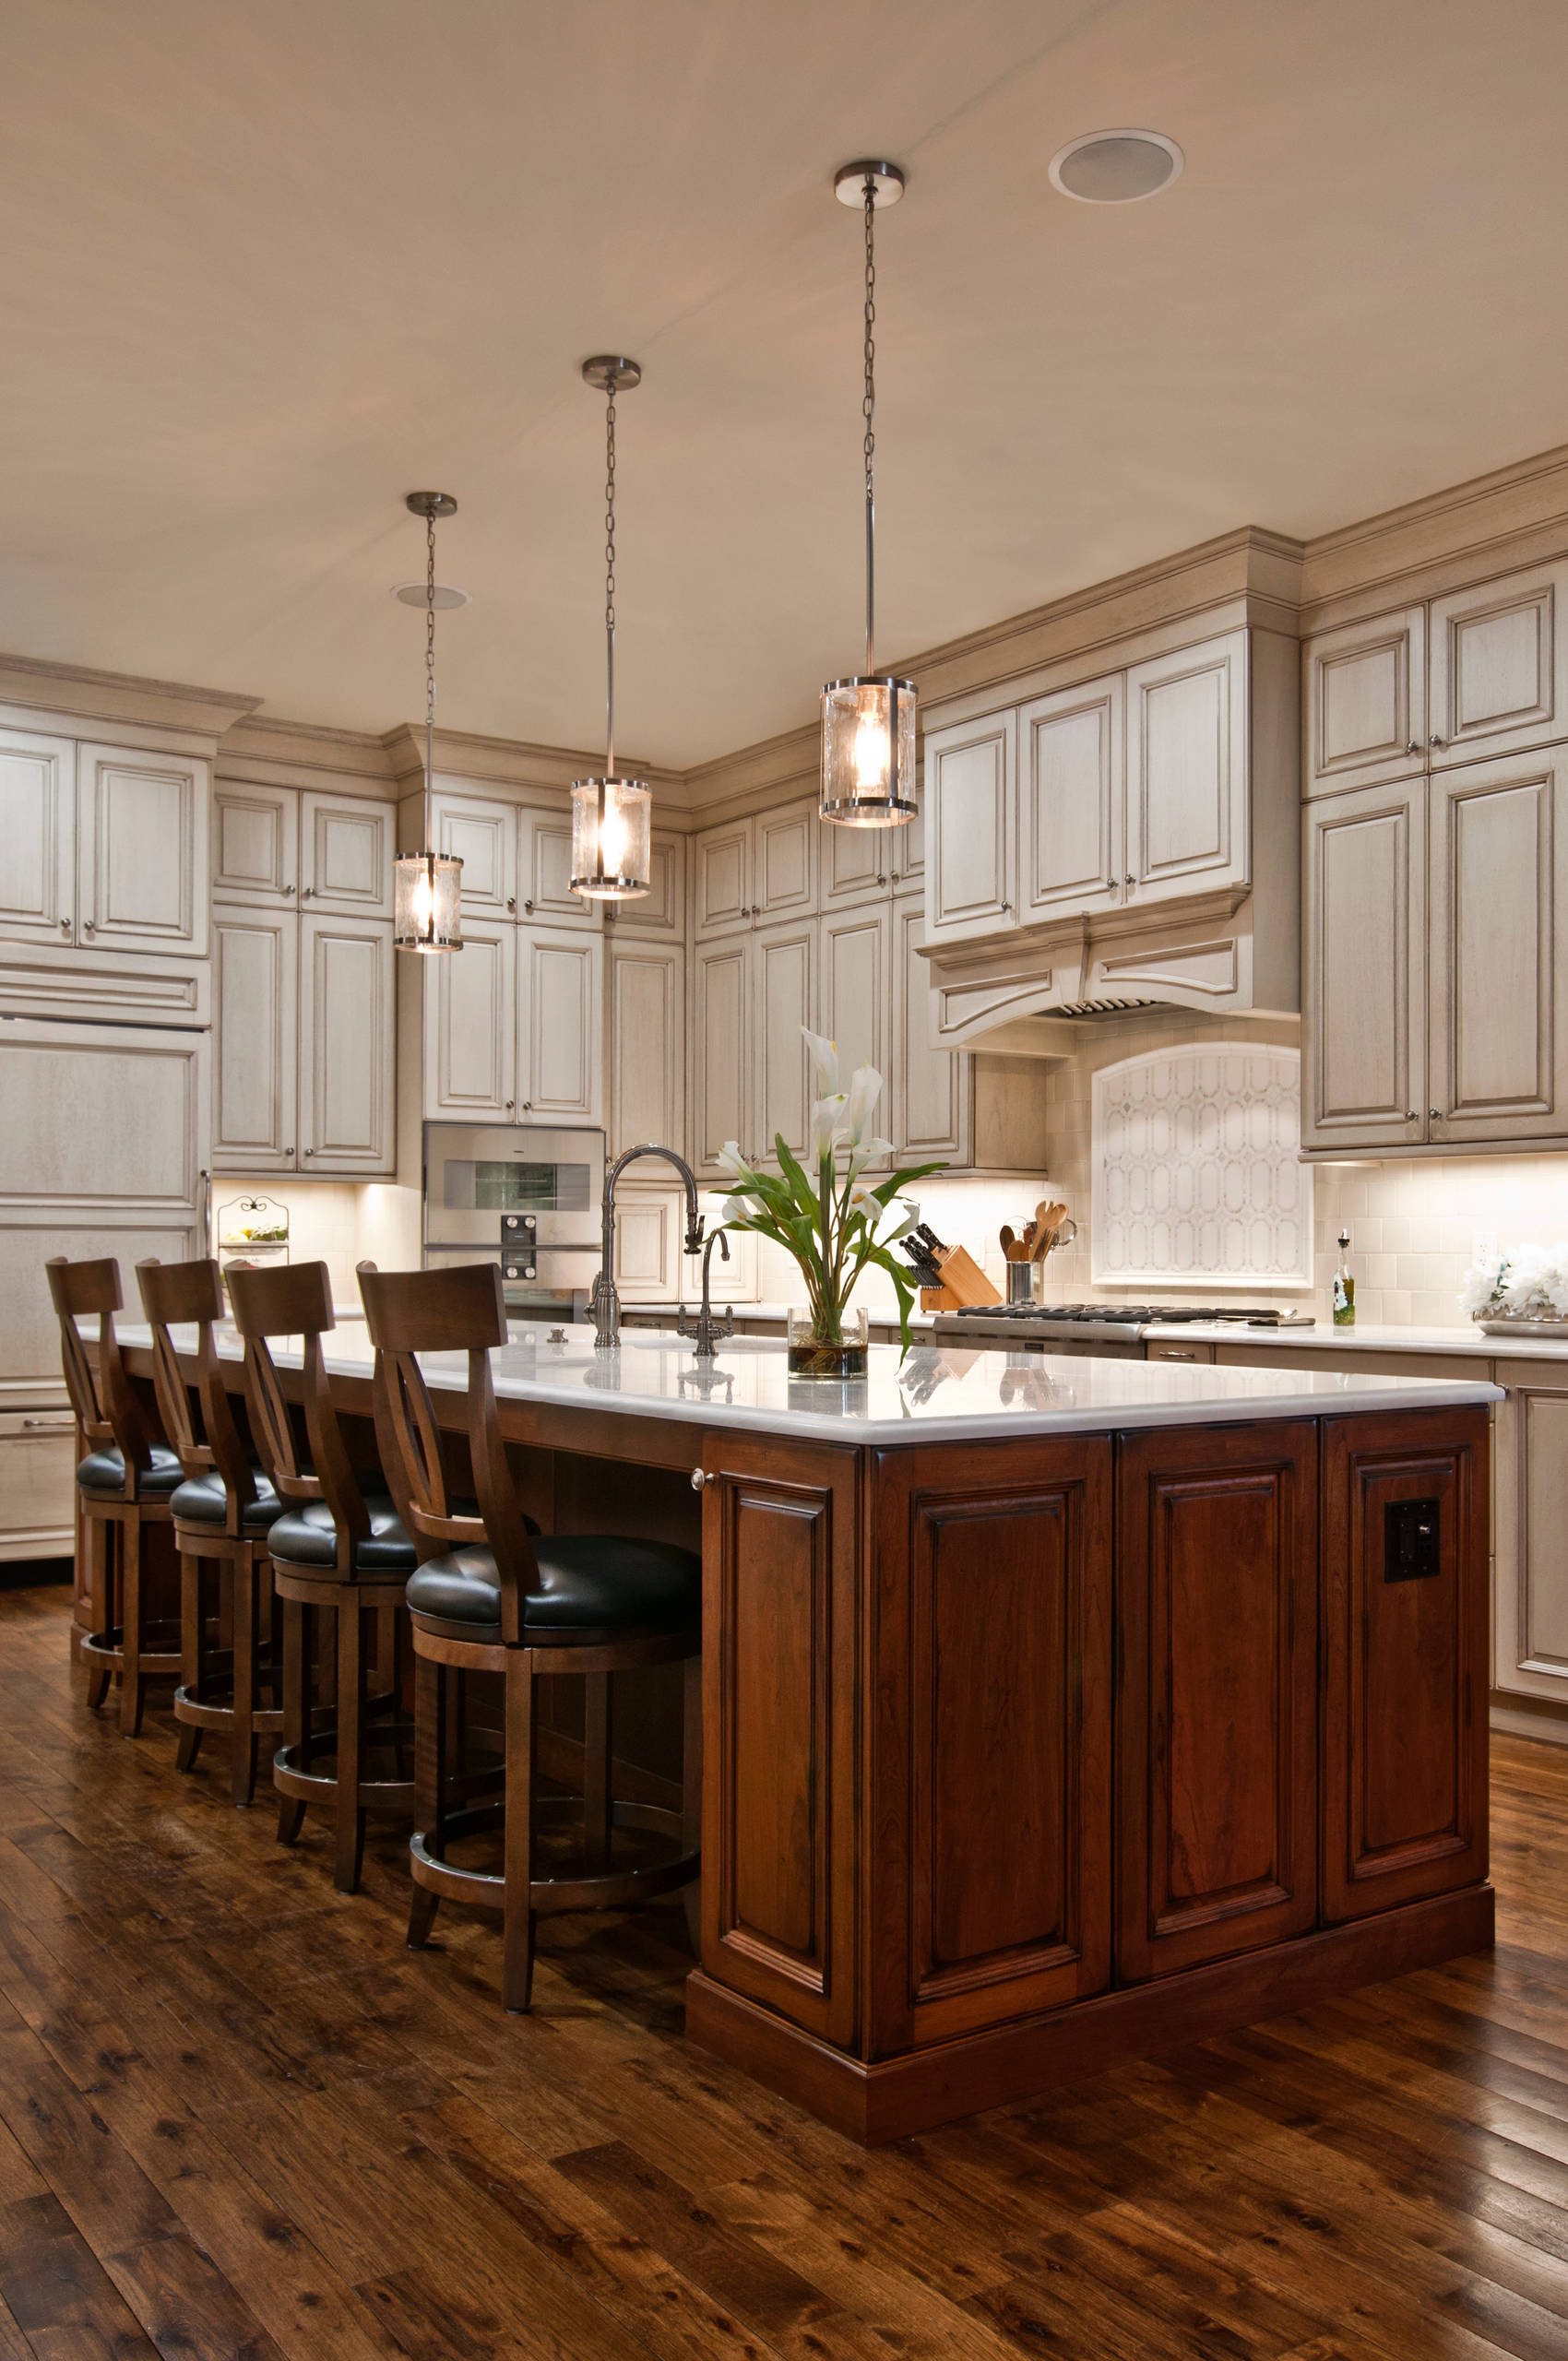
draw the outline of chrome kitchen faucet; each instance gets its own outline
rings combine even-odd
[[[611,1349],[619,1346],[622,1310],[612,1276],[614,1247],[613,1216],[616,1183],[624,1168],[633,1161],[647,1157],[662,1157],[681,1173],[685,1195],[687,1216],[685,1252],[695,1256],[703,1251],[705,1220],[697,1206],[697,1184],[691,1168],[675,1150],[658,1144],[645,1143],[627,1149],[611,1166],[604,1183],[601,1255],[601,1265],[590,1293],[589,1315],[596,1333],[596,1349]]]

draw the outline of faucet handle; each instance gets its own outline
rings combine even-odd
[[[686,1237],[686,1252],[691,1255],[701,1254],[705,1241],[706,1215],[699,1212],[688,1223]]]

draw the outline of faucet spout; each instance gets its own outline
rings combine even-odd
[[[591,1289],[589,1312],[596,1334],[596,1349],[611,1349],[619,1345],[621,1309],[613,1280],[614,1240],[614,1204],[616,1185],[624,1169],[636,1159],[655,1156],[670,1163],[681,1175],[686,1207],[686,1252],[694,1255],[703,1250],[704,1217],[698,1209],[696,1179],[687,1161],[674,1149],[654,1143],[641,1143],[624,1151],[611,1167],[606,1177],[602,1204],[601,1266]]]

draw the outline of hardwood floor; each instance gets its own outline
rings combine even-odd
[[[1000,2361],[1021,2354],[1128,2361],[1194,2355],[1298,2361],[1568,2356],[1568,1753],[1506,1738],[1494,1743],[1494,1855],[1501,1948],[869,2154],[682,2043],[680,1983],[689,1963],[680,1906],[545,1925],[531,2020],[499,2012],[499,1934],[485,1921],[448,1913],[428,1954],[406,1952],[399,1841],[372,1833],[362,1894],[336,1894],[324,1830],[284,1852],[268,1806],[236,1814],[221,1761],[176,1777],[172,1722],[156,1703],[137,1742],[88,1717],[65,1662],[68,1593],[0,1593],[0,2361],[202,2356],[202,2361],[422,2361],[729,2356],[729,2361]]]

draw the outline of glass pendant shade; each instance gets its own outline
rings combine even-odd
[[[394,943],[398,949],[426,953],[452,951],[462,948],[460,897],[461,859],[423,852],[398,857],[394,866]]]
[[[646,786],[628,779],[592,778],[576,783],[572,789],[572,891],[588,899],[627,900],[646,895],[649,891],[651,843],[651,793]]]
[[[917,699],[913,682],[885,676],[855,678],[826,683],[822,695],[821,818],[826,821],[853,825],[884,826],[905,825],[916,817],[916,762]]]

